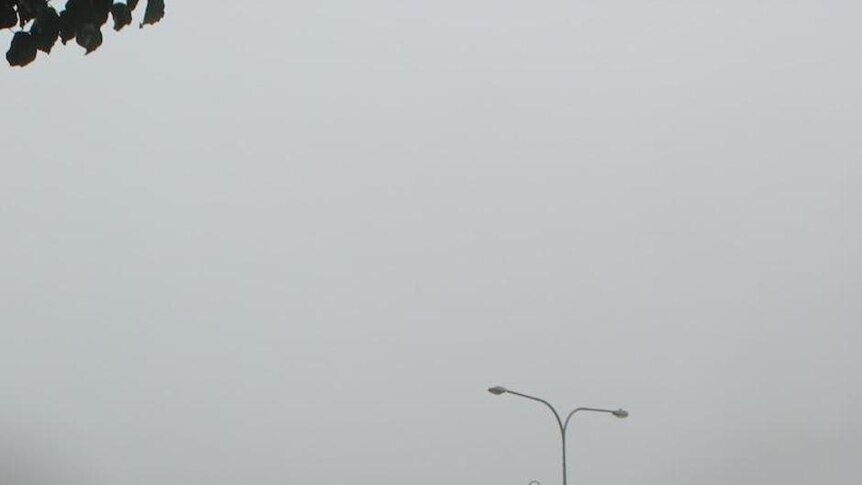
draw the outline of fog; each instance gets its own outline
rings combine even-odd
[[[167,16],[158,26],[106,34],[105,44],[91,56],[69,45],[23,69],[2,68],[3,116],[0,126],[0,484],[11,485],[366,484],[560,484],[559,436],[549,410],[516,396],[492,396],[485,389],[497,384],[546,398],[566,412],[577,406],[626,408],[629,419],[578,413],[569,431],[569,483],[598,485],[853,484],[860,482],[862,339],[862,138],[862,49],[857,2],[555,1],[444,0],[430,3],[332,0],[320,2],[167,0]]]

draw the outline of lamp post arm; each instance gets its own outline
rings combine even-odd
[[[570,420],[574,414],[580,411],[586,411],[608,413],[612,414],[616,411],[612,410],[595,408],[579,407],[570,412],[561,426],[564,433],[568,425]]]
[[[543,404],[549,408],[553,414],[556,420],[560,430],[564,435],[565,428],[564,424],[557,410],[546,400],[525,394],[521,393],[515,391],[507,390],[508,393],[529,399]]]

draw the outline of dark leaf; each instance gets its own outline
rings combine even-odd
[[[143,21],[140,25],[142,28],[144,25],[157,23],[159,21],[164,17],[165,11],[165,5],[164,0],[147,0],[147,5]]]
[[[4,1],[0,3],[0,29],[5,29],[13,27],[18,24],[18,17],[16,12],[11,2]]]
[[[60,12],[62,29],[61,27],[61,35],[70,25],[73,31],[74,31],[85,22],[87,17],[85,14],[88,7],[82,5],[82,1],[90,1],[88,0],[68,0],[64,10]]]
[[[60,13],[59,18],[60,38],[64,45],[70,40],[75,37],[77,28],[73,17],[73,13],[67,9]]]
[[[46,53],[50,53],[60,34],[60,18],[56,11],[52,8],[48,7],[41,13],[37,17],[30,31],[36,43],[38,49]]]
[[[93,16],[92,20],[99,26],[104,25],[108,20],[113,3],[113,0],[92,0],[93,6]]]
[[[20,31],[14,34],[10,48],[6,55],[6,58],[10,66],[25,66],[35,60],[37,51],[36,43],[32,36],[28,32]]]
[[[132,14],[128,5],[121,3],[117,3],[112,6],[111,12],[114,22],[114,30],[118,31],[126,26],[131,24],[132,20]]]
[[[48,7],[47,0],[18,0],[18,14],[20,21],[20,26],[23,27]]]
[[[79,45],[85,49],[87,54],[91,53],[95,50],[102,44],[103,38],[102,34],[97,25],[90,23],[92,24],[86,24],[76,32],[76,40]]]
[[[6,58],[12,66],[23,66],[29,64],[36,58],[38,49],[50,54],[58,38],[65,44],[74,39],[85,49],[88,54],[100,47],[103,41],[102,26],[112,17],[115,30],[121,30],[133,21],[132,11],[140,4],[140,0],[52,0],[0,0],[0,30],[11,29],[17,25],[21,26],[22,31],[14,35]],[[146,0],[146,7],[140,27],[158,22],[165,16],[165,0]],[[59,4],[65,5],[58,14]]]

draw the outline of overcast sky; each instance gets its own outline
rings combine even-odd
[[[3,485],[375,484],[560,485],[559,440],[551,414],[535,402],[485,392],[494,383],[545,397],[567,411],[575,406],[626,407],[631,418],[579,414],[570,431],[570,483],[597,485],[855,484],[860,482],[862,339],[862,67],[858,1],[691,1],[328,0],[311,2],[168,0],[165,21],[152,28],[107,34],[104,46],[90,57],[70,45],[22,70],[1,68],[0,178],[0,480]]]

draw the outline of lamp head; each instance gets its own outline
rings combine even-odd
[[[622,409],[618,409],[618,410],[612,412],[613,415],[620,419],[628,417],[629,415],[628,411]]]
[[[495,395],[501,395],[509,391],[505,388],[501,386],[496,386],[488,389],[489,392]]]

